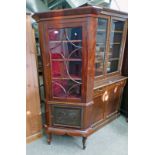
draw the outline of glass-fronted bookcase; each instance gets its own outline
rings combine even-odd
[[[121,68],[122,58],[123,50],[122,45],[124,41],[123,36],[125,32],[124,33],[125,25],[125,21],[120,18],[121,19],[115,18],[111,18],[109,22],[108,19],[99,17],[101,18],[98,18],[98,23],[96,36],[96,40],[95,67],[95,78],[100,77],[100,76],[103,77],[107,75],[110,75],[110,73],[117,73]],[[109,31],[109,35],[108,32],[108,30]]]
[[[122,12],[103,8],[89,6],[78,8],[53,11],[40,13],[36,13],[33,17],[38,23],[39,29],[41,53],[42,53],[45,89],[46,103],[46,119],[45,130],[48,135],[48,143],[50,144],[52,138],[52,134],[62,135],[66,134],[72,136],[83,136],[83,149],[85,146],[86,138],[97,130],[107,122],[112,120],[119,115],[119,107],[124,86],[126,81],[126,77],[121,76],[121,72],[127,29],[127,14]]]

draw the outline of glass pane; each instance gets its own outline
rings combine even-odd
[[[115,20],[113,20],[112,23],[112,30],[119,31],[123,31],[124,26],[124,22]]]
[[[69,40],[82,40],[82,32],[81,34],[82,30],[81,32],[81,27],[76,27],[78,28],[66,28],[65,31],[66,39]]]
[[[98,30],[97,33],[97,43],[105,43],[106,41],[106,33],[104,31]]]
[[[110,42],[113,43],[120,43],[122,39],[122,33],[112,32],[110,38]]]
[[[64,29],[49,29],[49,40],[52,41],[64,40]]]
[[[73,80],[63,80],[57,79],[59,80],[53,80],[52,83],[53,97],[66,98],[79,98],[81,95],[81,86],[80,81],[77,80],[75,83]]]
[[[52,65],[50,66],[52,66],[51,70],[53,78],[56,77],[62,77],[62,78],[67,76],[67,72],[65,67],[67,66],[64,64],[66,62],[62,61],[52,61]]]
[[[49,29],[49,40],[52,41],[57,41],[72,40],[81,40],[82,38],[82,36],[81,29],[82,31],[81,27],[76,27],[78,28],[72,28],[56,29]]]
[[[104,66],[103,68],[104,64],[105,54],[106,47],[106,43],[107,27],[107,19],[99,18],[98,19],[98,26],[96,36],[96,46],[95,61],[95,76],[98,76],[103,75],[104,71]]]
[[[118,68],[118,60],[112,60],[114,61],[109,61],[108,64],[107,72],[110,73],[116,71]]]
[[[102,18],[98,18],[98,29],[103,29],[107,27],[107,20]]]
[[[81,70],[82,66],[81,61],[72,61],[68,62],[69,69],[69,73],[72,77],[79,78],[81,77]]]
[[[120,50],[120,44],[114,44],[110,45],[110,47],[109,58],[119,58]]]
[[[65,60],[65,62],[60,60],[61,61],[52,61],[51,67],[52,65],[51,71],[53,79],[57,78],[64,79],[72,79],[72,78],[76,80],[76,79],[81,80],[81,73],[82,75],[81,70],[82,66],[80,65],[82,65],[80,61],[79,62],[77,61],[70,61],[66,62]]]
[[[50,53],[51,59],[65,59],[63,58],[68,59],[77,58],[81,59],[82,57],[82,43],[80,42],[63,42],[63,41],[58,43],[52,42],[49,43],[49,47],[51,52]]]
[[[66,54],[65,57],[73,58],[77,58],[81,59],[82,57],[82,50],[81,52],[82,48],[82,42],[75,42],[73,43],[68,43],[64,44],[64,47],[63,47],[66,52],[64,53]]]
[[[51,64],[52,84],[52,93],[53,97],[66,98],[78,98],[81,96],[82,74],[82,28],[80,27],[75,28],[52,29],[49,29],[49,44],[50,54]]]
[[[120,54],[122,39],[124,24],[124,22],[122,21],[112,20],[112,25],[110,37],[110,47],[109,56],[109,60],[107,68],[107,72],[109,73],[114,72],[118,70],[118,66],[119,62]]]

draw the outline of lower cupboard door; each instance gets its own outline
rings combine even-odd
[[[108,91],[108,100],[106,104],[106,118],[111,116],[115,113],[119,111],[119,108],[121,100],[122,92],[123,88],[119,86],[116,86],[114,87]]]
[[[53,107],[52,105],[52,119],[53,117],[52,122],[53,126],[68,127],[76,128],[80,128],[82,127],[83,113],[82,109],[81,107],[77,107],[63,106],[54,105]]]
[[[115,110],[114,105],[115,107],[114,100],[114,95],[113,91],[114,91],[112,87],[111,89],[107,90],[106,93],[106,104],[105,102],[106,106],[105,108],[106,110],[105,114],[107,119],[109,117],[115,112],[114,108]]]
[[[93,124],[99,121],[104,119],[104,115],[105,109],[104,102],[102,100],[102,94],[101,96],[95,97],[94,100],[93,108],[91,109],[93,109],[92,112]]]

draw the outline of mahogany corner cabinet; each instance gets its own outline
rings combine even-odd
[[[43,62],[43,68],[46,102],[46,120],[45,129],[48,136],[47,142],[50,144],[52,138],[52,134],[61,135],[78,136],[82,137],[83,147],[85,150],[87,137],[109,122],[118,117],[122,94],[127,78],[121,75],[122,63],[127,31],[127,21],[128,17],[127,13],[122,12],[106,8],[102,8],[91,6],[81,7],[73,9],[68,9],[37,13],[32,16],[38,23],[40,44]]]

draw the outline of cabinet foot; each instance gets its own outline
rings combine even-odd
[[[86,143],[87,137],[83,137],[82,140],[83,145],[83,149],[87,148],[86,147]]]
[[[50,146],[52,139],[52,134],[48,134],[47,144],[48,143]]]

